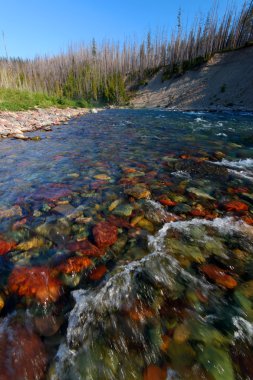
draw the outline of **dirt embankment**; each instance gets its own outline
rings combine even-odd
[[[211,60],[200,68],[189,71],[179,77],[162,82],[162,72],[159,72],[146,86],[142,86],[132,100],[131,104],[135,107],[162,107],[186,110],[221,110],[228,109],[253,111],[253,46],[235,51],[219,54],[215,54]]]

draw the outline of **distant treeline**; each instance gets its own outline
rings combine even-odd
[[[237,10],[233,7],[228,8],[223,16],[218,15],[218,7],[216,1],[205,17],[197,16],[189,31],[182,24],[181,11],[178,12],[178,19],[176,29],[168,36],[165,32],[154,35],[150,31],[144,40],[140,42],[126,40],[123,44],[108,42],[99,44],[94,40],[87,46],[81,46],[75,49],[70,47],[66,53],[51,57],[38,57],[31,60],[4,57],[0,59],[0,87],[20,89],[43,93],[56,96],[60,98],[83,99],[113,103],[120,103],[127,100],[127,89],[133,89],[142,84],[158,70],[164,67],[165,79],[174,73],[180,73],[186,70],[204,62],[217,52],[239,48],[251,43],[253,39],[253,1],[244,3],[241,9]]]

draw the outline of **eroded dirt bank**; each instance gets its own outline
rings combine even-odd
[[[146,86],[142,86],[134,98],[131,103],[135,107],[162,107],[179,109],[184,110],[201,110],[216,111],[227,109],[253,111],[253,47],[249,47],[239,50],[215,55],[208,63],[197,69],[190,71],[179,77],[162,82],[162,74],[160,71]]]

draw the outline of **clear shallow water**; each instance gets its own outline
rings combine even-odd
[[[0,354],[0,379],[92,379],[253,379],[253,367],[251,363],[253,330],[253,280],[252,276],[253,256],[253,130],[252,115],[189,113],[168,112],[159,110],[152,111],[110,110],[71,121],[68,126],[55,127],[53,132],[35,133],[43,139],[39,141],[4,140],[0,142],[1,167],[0,172],[0,265],[0,306],[2,301],[0,340],[2,350]],[[15,365],[9,366],[18,348],[13,343],[13,336],[23,343],[20,358]]]

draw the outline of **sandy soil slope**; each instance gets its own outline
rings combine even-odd
[[[208,63],[195,70],[189,71],[177,78],[162,82],[162,74],[160,71],[146,86],[142,86],[130,103],[135,107],[165,107],[186,110],[216,110],[225,109],[244,110],[253,111],[253,47],[248,47],[240,50],[215,55]]]

